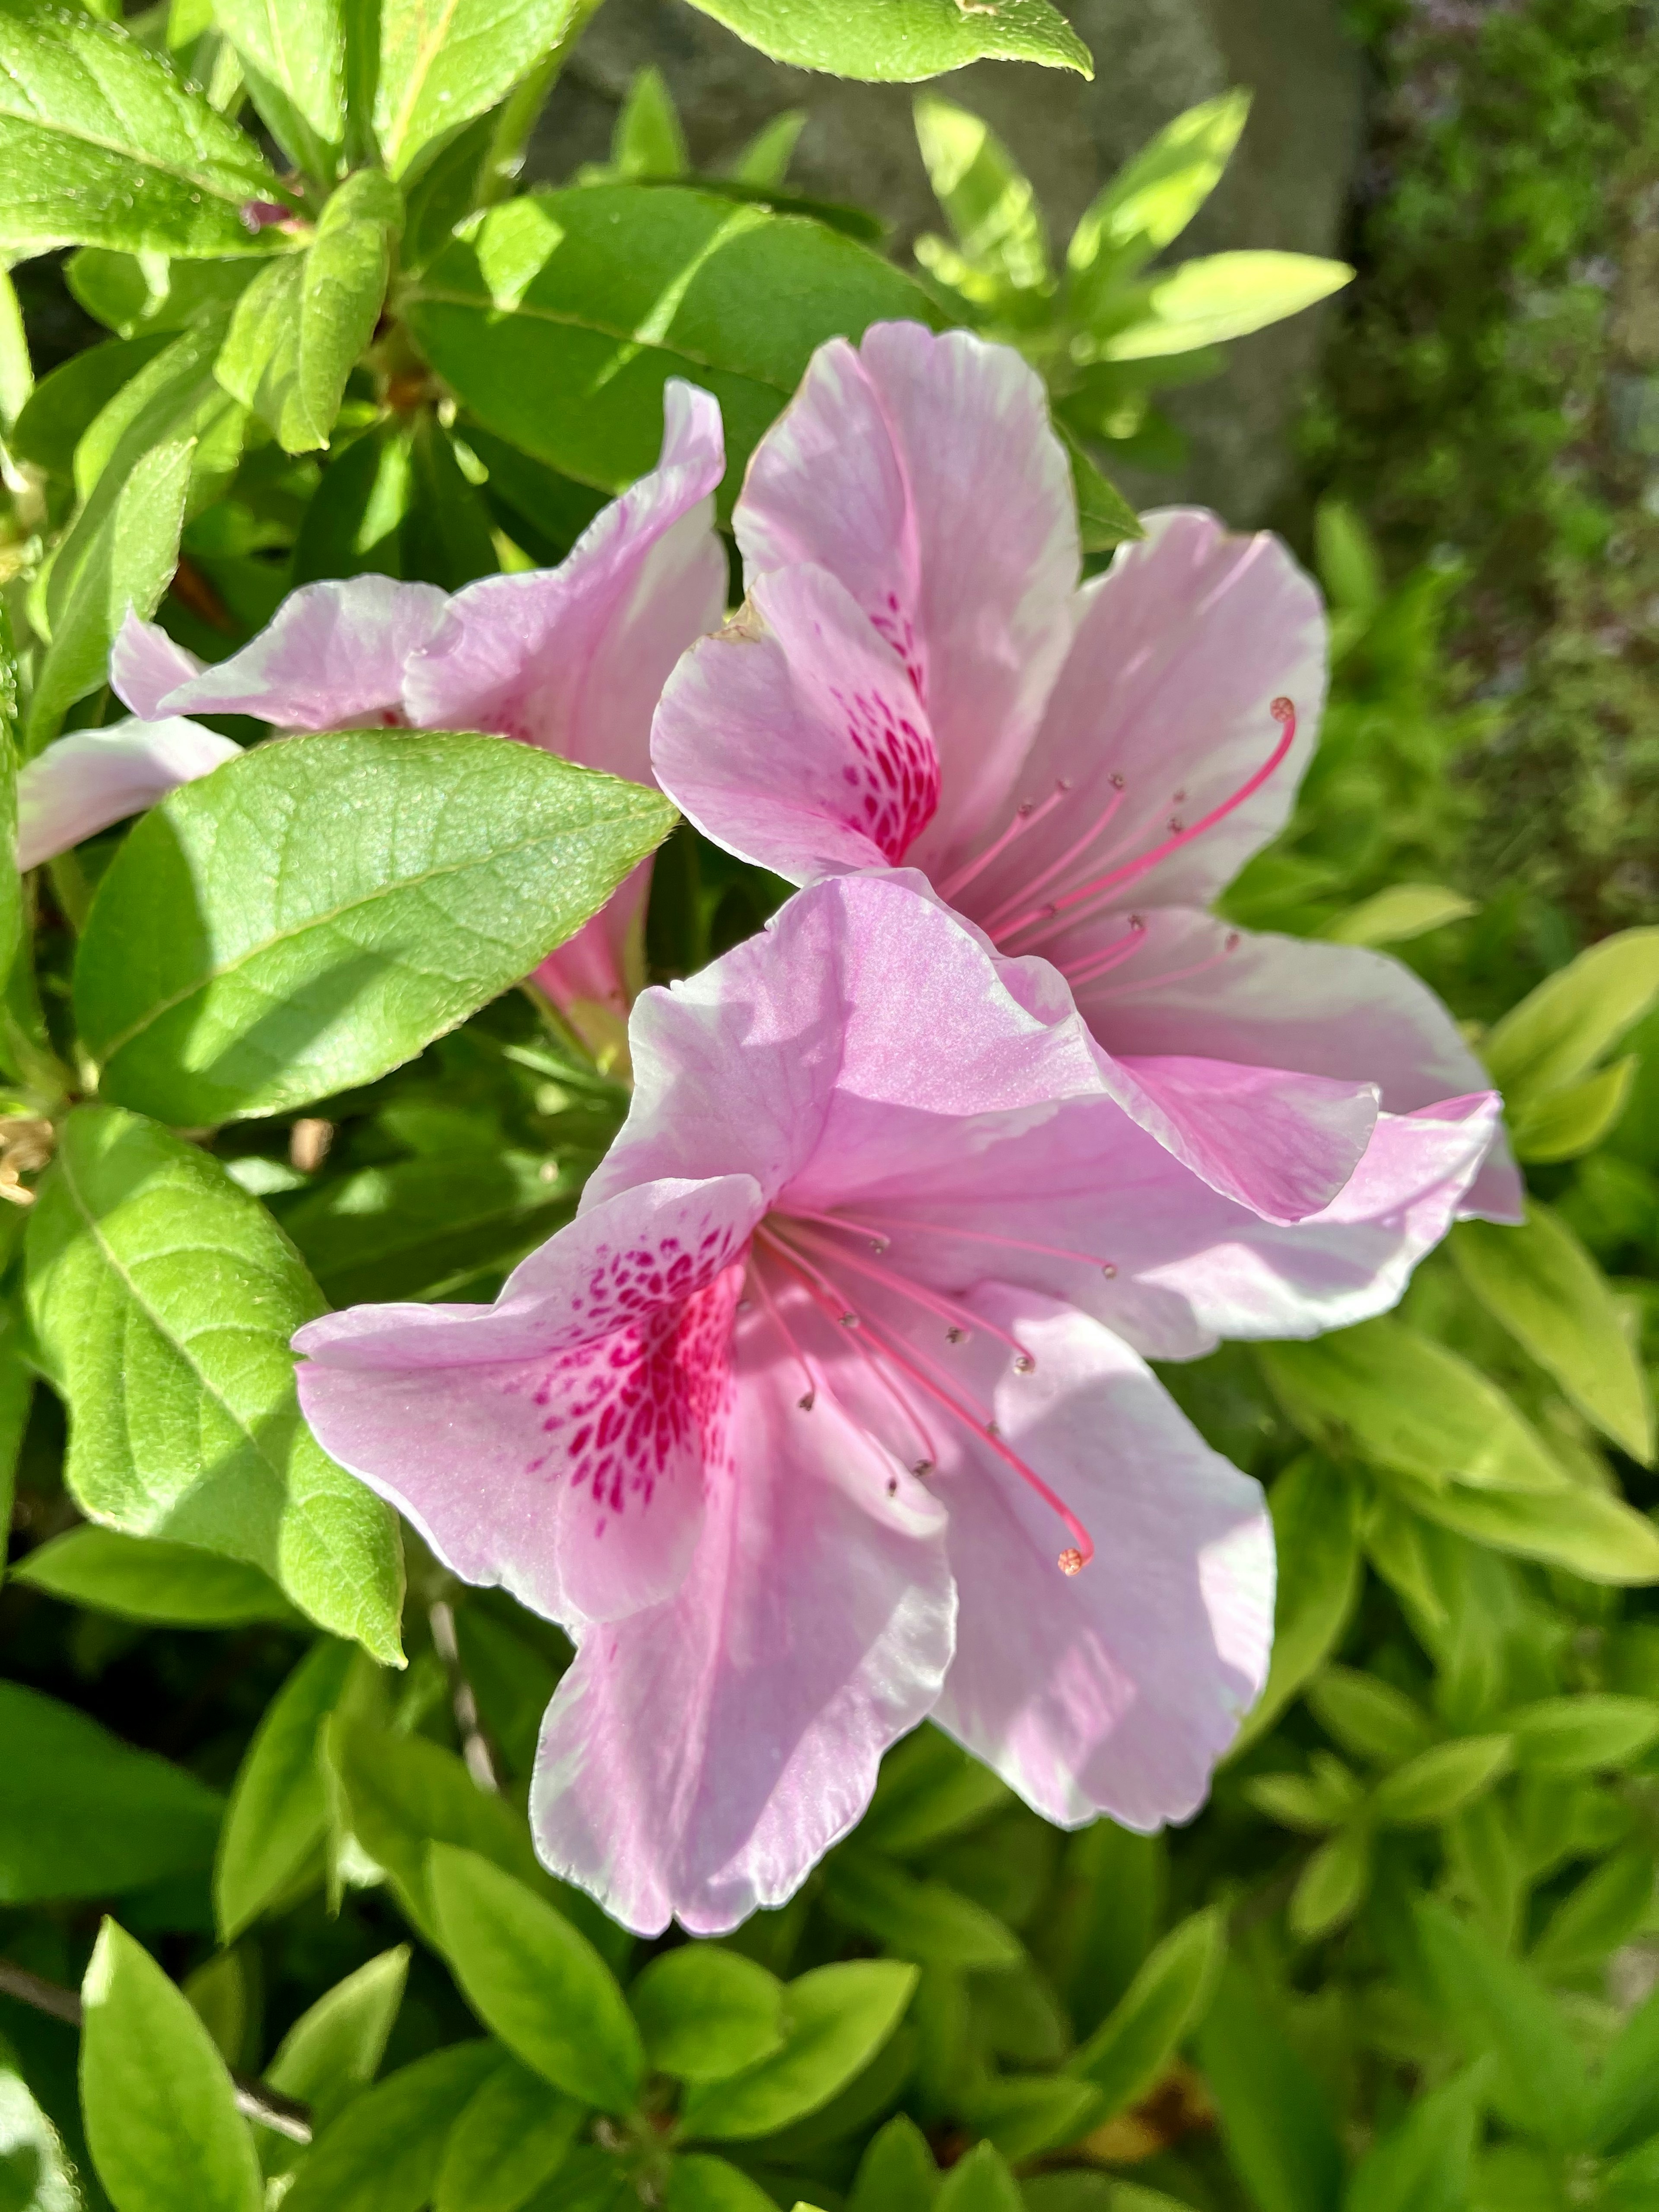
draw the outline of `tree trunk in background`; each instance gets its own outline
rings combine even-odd
[[[1153,132],[1182,109],[1238,83],[1254,90],[1253,116],[1228,175],[1178,246],[1181,254],[1246,247],[1337,253],[1362,143],[1359,66],[1340,29],[1336,0],[1061,0],[1097,60],[1093,83],[1056,70],[985,63],[939,81],[937,89],[988,119],[1032,177],[1059,244],[1103,182]],[[940,226],[910,125],[911,88],[853,84],[773,64],[680,0],[607,0],[586,33],[531,149],[530,173],[560,179],[584,161],[605,158],[617,110],[636,70],[650,62],[661,69],[680,106],[696,162],[720,166],[780,108],[804,106],[810,115],[789,175],[796,190],[871,206],[891,224],[901,255],[919,231]],[[1165,407],[1191,440],[1187,465],[1173,476],[1119,470],[1125,489],[1139,504],[1199,500],[1243,526],[1263,519],[1285,494],[1294,467],[1291,441],[1299,397],[1316,360],[1324,311],[1315,311],[1233,346],[1218,380],[1170,395]]]

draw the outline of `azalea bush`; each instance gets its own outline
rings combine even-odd
[[[1180,118],[1101,196],[1056,274],[1026,185],[977,118],[925,93],[917,126],[953,236],[896,267],[870,218],[789,193],[786,117],[722,176],[693,177],[661,84],[635,86],[610,163],[549,191],[518,188],[524,146],[588,9],[177,5],[131,18],[0,0],[0,410],[6,493],[0,889],[0,1458],[13,1537],[0,1632],[0,2206],[206,2212],[1329,2212],[1659,2203],[1652,1367],[1659,1329],[1659,929],[1552,939],[1521,896],[1470,895],[1471,760],[1494,731],[1447,667],[1453,573],[1389,577],[1354,511],[1321,509],[1313,562],[1193,510],[1133,515],[1101,467],[1158,446],[1146,399],[1169,364],[1305,304],[1346,272],[1267,254],[1158,266],[1231,151],[1241,98]],[[913,83],[979,56],[1086,70],[1088,53],[1047,3],[720,4],[708,11],[781,61]],[[27,335],[52,269],[106,335],[44,371]]]

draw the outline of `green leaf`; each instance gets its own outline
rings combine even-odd
[[[1234,1755],[1264,1735],[1335,1646],[1346,1624],[1359,1587],[1361,1564],[1354,1483],[1340,1469],[1310,1455],[1303,1455],[1279,1474],[1269,1494],[1278,1566],[1273,1644],[1267,1682],[1235,1741]]]
[[[1022,2212],[1022,2195],[1004,2159],[990,2143],[981,2143],[957,2162],[945,2177],[934,2200],[936,2212]]]
[[[319,1997],[287,2032],[264,2076],[272,2087],[309,2106],[319,2132],[374,2081],[403,1999],[410,1956],[407,1945],[398,1945],[368,1961]]]
[[[164,331],[147,331],[137,336],[93,345],[68,360],[41,380],[19,416],[9,443],[16,455],[58,477],[67,480],[72,474],[75,452],[82,434],[108,401],[171,341]]]
[[[451,2130],[483,2082],[499,2063],[499,2050],[483,2039],[447,2045],[406,2066],[357,2097],[319,2136],[282,2202],[283,2212],[422,2212],[432,2197]]]
[[[21,305],[9,272],[0,275],[0,433],[9,440],[15,423],[34,389],[33,373]]]
[[[1441,884],[1405,883],[1391,885],[1337,915],[1320,933],[1340,943],[1372,946],[1407,941],[1477,912],[1475,902]]]
[[[86,1511],[131,1534],[167,1536],[259,1567],[318,1625],[358,1641],[383,1662],[398,1662],[402,1574],[395,1525],[385,1507],[323,1454],[300,1419],[289,1338],[321,1308],[314,1287],[269,1214],[200,1149],[139,1118],[110,1107],[80,1107],[63,1126],[58,1158],[30,1214],[27,1292],[35,1334],[70,1408],[68,1484]]]
[[[374,103],[374,124],[386,167],[397,178],[412,174],[466,123],[496,105],[537,58],[555,46],[573,19],[574,0],[380,0],[380,65]]]
[[[1206,2014],[1226,1953],[1225,1925],[1218,1909],[1211,1907],[1182,1922],[1157,1945],[1111,2014],[1067,2062],[1067,2070],[1094,2083],[1103,2099],[1103,2117],[1109,2117],[1134,2103],[1158,2076]]]
[[[918,240],[917,257],[976,304],[994,310],[1013,293],[1042,291],[1051,281],[1046,239],[1033,185],[982,118],[936,95],[921,95],[914,103],[917,139],[933,188],[950,222],[960,251],[941,254],[923,250],[939,241]]]
[[[676,2158],[670,2168],[664,2203],[665,2212],[775,2212],[775,2200],[744,2173],[723,2160],[704,2153]]]
[[[673,810],[660,794],[495,737],[367,729],[303,736],[256,748],[172,795],[131,832],[101,883],[79,946],[75,991],[82,1036],[102,1063],[105,1093],[186,1127],[278,1111],[374,1079],[408,1059],[526,974],[593,913],[672,825]]]
[[[84,1979],[81,2071],[82,2108],[94,2166],[118,2212],[173,2212],[186,2203],[192,2212],[259,2212],[264,2195],[247,2124],[237,2112],[232,2081],[210,2039],[186,1999],[138,1943],[109,1919],[105,1919]]]
[[[438,1937],[467,1999],[481,2019],[525,2064],[569,2094],[611,2113],[626,2114],[636,2104],[647,2063],[640,2035],[612,1975],[596,1950],[556,1909],[478,1854],[438,1842],[428,1850],[428,1885]]]
[[[62,2140],[46,2112],[36,2100],[7,2043],[0,2037],[0,2202],[11,2212],[83,2212],[84,2201]]]
[[[1586,1417],[1644,1465],[1653,1463],[1654,1408],[1644,1370],[1624,1330],[1613,1291],[1593,1259],[1560,1217],[1535,1200],[1528,1200],[1525,1224],[1510,1228],[1474,1220],[1457,1224],[1448,1241],[1462,1278],[1484,1306],[1558,1382]]]
[[[46,592],[52,640],[39,666],[29,712],[28,747],[34,753],[57,733],[69,706],[106,680],[111,645],[129,609],[145,618],[155,612],[174,571],[195,451],[193,441],[172,440],[144,453],[128,472],[107,471],[54,556]]]
[[[884,1756],[872,1804],[858,1829],[859,1844],[901,1857],[914,1854],[972,1829],[1014,1802],[1012,1791],[994,1772],[931,1724],[923,1724]]]
[[[686,2081],[717,2081],[757,2063],[781,2048],[785,2039],[784,1991],[777,1978],[753,1960],[710,1944],[696,1942],[665,1953],[646,1966],[627,1995],[652,2066]]]
[[[612,141],[611,167],[616,178],[671,179],[685,174],[690,167],[683,129],[670,91],[659,70],[648,66],[637,71],[617,118]]]
[[[119,27],[40,0],[9,0],[0,14],[0,246],[38,254],[58,246],[84,244],[185,257],[225,256],[269,251],[282,240],[249,230],[241,211],[251,200],[282,201],[285,195],[252,140],[161,61]]]
[[[1366,1895],[1371,1875],[1371,1839],[1369,1829],[1360,1822],[1344,1829],[1320,1846],[1304,1866],[1289,1900],[1286,1915],[1292,1932],[1304,1942],[1317,1941],[1352,1918]]]
[[[87,246],[75,252],[64,264],[65,278],[75,298],[96,319],[126,339],[182,330],[198,320],[213,319],[231,307],[261,267],[258,260],[246,257],[225,260],[170,261],[151,254],[137,255]],[[67,370],[88,356],[77,355],[64,367]],[[100,356],[112,350],[106,346],[94,349]]]
[[[915,82],[939,75],[982,58],[1027,61],[1093,74],[1089,52],[1060,12],[1046,0],[1001,0],[994,13],[963,9],[957,0],[841,0],[834,9],[800,6],[789,0],[694,0],[694,4],[775,61],[870,82]]]
[[[1375,1676],[1343,1666],[1328,1666],[1311,1681],[1306,1692],[1309,1706],[1327,1733],[1349,1753],[1394,1766],[1426,1748],[1432,1741],[1432,1729],[1426,1716],[1412,1698]]]
[[[323,1844],[329,1811],[319,1753],[323,1725],[342,1696],[353,1657],[351,1646],[330,1640],[319,1644],[291,1674],[263,1716],[240,1767],[228,1807],[215,1869],[215,1908],[221,1943],[228,1946],[293,1883]]]
[[[686,2132],[694,2138],[739,2139],[767,2136],[819,2110],[857,2075],[889,2040],[907,2008],[916,1984],[916,1968],[895,1962],[863,1960],[817,1968],[787,1985],[786,1999],[788,2033],[783,2048],[744,2071],[716,2084],[693,2087],[684,2106]]]
[[[1465,2212],[1483,2110],[1486,2068],[1477,2066],[1418,2100],[1401,2121],[1379,2140],[1359,2162],[1351,2178],[1343,2212]]]
[[[1484,1793],[1512,1766],[1516,1747],[1507,1734],[1466,1737],[1430,1747],[1396,1769],[1379,1784],[1371,1800],[1376,1818],[1389,1826],[1431,1826],[1447,1819]]]
[[[108,401],[83,434],[75,451],[74,479],[78,497],[88,501],[106,470],[125,475],[155,446],[166,442],[194,441],[186,514],[193,513],[227,485],[240,459],[246,418],[241,409],[216,381],[211,367],[226,325],[221,310],[190,325]]]
[[[1628,1765],[1659,1739],[1659,1703],[1643,1698],[1605,1692],[1546,1698],[1506,1715],[1505,1724],[1514,1734],[1516,1764],[1530,1771],[1565,1777]]]
[[[618,492],[656,464],[661,434],[661,386],[678,375],[713,392],[722,406],[728,462],[723,501],[728,511],[755,444],[795,390],[817,346],[836,333],[858,337],[871,322],[890,319],[939,319],[926,293],[874,252],[817,222],[686,187],[624,184],[533,193],[504,203],[445,249],[401,295],[403,312],[420,350],[485,428],[578,481]],[[540,396],[550,389],[585,394],[581,406],[547,408]]]
[[[514,2212],[562,2166],[585,2115],[582,2104],[549,2087],[547,2081],[507,2057],[480,2085],[455,2123],[445,2150],[434,2191],[434,2212]]]
[[[1503,1492],[1401,1482],[1401,1493],[1422,1516],[1492,1548],[1559,1566],[1589,1581],[1637,1586],[1659,1581],[1659,1533],[1653,1522],[1616,1498],[1576,1486],[1546,1493]]]
[[[1489,1792],[1473,1800],[1444,1825],[1443,1841],[1457,1893],[1469,1903],[1481,1925],[1505,1950],[1513,1947],[1525,1898],[1527,1875],[1514,1828],[1503,1801],[1496,1792]]]
[[[1638,1843],[1603,1861],[1557,1905],[1530,1950],[1529,1964],[1546,1975],[1570,1975],[1598,1969],[1621,1947],[1638,1936],[1652,1907],[1655,1892],[1655,1857],[1650,1845]]]
[[[1626,2151],[1659,2130],[1659,1992],[1656,1989],[1626,2021],[1606,2056],[1593,2086],[1586,2137],[1590,2147],[1604,2156]]]
[[[1610,1048],[1659,1000],[1659,927],[1628,930],[1603,939],[1547,980],[1498,1023],[1484,1042],[1486,1062],[1507,1099],[1522,1103],[1576,1081],[1588,1074]]]
[[[730,173],[735,179],[763,190],[782,185],[796,146],[809,116],[804,108],[785,109],[764,125],[732,164]]]
[[[935,2203],[940,2178],[925,2137],[909,2115],[900,2113],[886,2123],[872,2139],[860,2161],[847,2212],[925,2212]]]
[[[1197,2057],[1220,2115],[1223,2136],[1231,2163],[1260,2212],[1336,2212],[1344,2160],[1322,2088],[1255,1994],[1242,1966],[1235,1960],[1229,1964],[1198,2038]]]
[[[0,1681],[0,1769],[6,1779],[0,1798],[0,1903],[111,1895],[204,1869],[210,1863],[222,1812],[221,1801],[191,1774],[151,1753],[131,1748],[79,1711],[21,1686]]]
[[[1237,88],[1178,115],[1112,179],[1093,202],[1073,231],[1066,255],[1075,308],[1085,321],[1098,307],[1111,276],[1150,258],[1178,236],[1214,190],[1250,112],[1249,93]]]
[[[264,268],[239,299],[215,373],[224,387],[258,413],[289,453],[326,447],[343,400],[349,375],[374,334],[384,303],[394,246],[403,222],[402,199],[396,185],[377,169],[356,172],[328,198],[309,250]]]
[[[1067,451],[1078,506],[1081,544],[1085,552],[1108,551],[1117,544],[1143,537],[1146,533],[1132,506],[1094,464],[1081,440],[1065,421],[1056,416],[1053,426]]]
[[[1415,1907],[1419,1940],[1453,2026],[1473,2057],[1491,2051],[1496,2061],[1495,2100],[1512,2126],[1564,2149],[1581,2140],[1589,2094],[1583,2062],[1565,2024],[1526,1969],[1498,1951],[1486,1939],[1437,1900],[1423,1899]]]
[[[854,1844],[836,1854],[825,1866],[823,1896],[835,1917],[879,1941],[889,1952],[920,1963],[990,1970],[1017,1964],[1024,1954],[1018,1937],[994,1914],[939,1881],[919,1880],[875,1852]]]
[[[240,1561],[179,1544],[125,1534],[115,1529],[86,1524],[68,1531],[31,1553],[14,1571],[14,1578],[74,1605],[131,1620],[183,1626],[217,1627],[270,1620],[294,1626],[296,1616],[269,1576]]]
[[[255,107],[293,161],[322,182],[331,181],[345,132],[344,80],[345,42],[341,0],[213,0],[213,19],[238,53]]]
[[[1103,2113],[1099,2094],[1089,2082],[1049,2073],[997,2075],[959,2091],[963,2118],[1006,2159],[1023,2160],[1077,2141]]]
[[[1272,252],[1236,252],[1190,260],[1147,283],[1145,310],[1137,320],[1098,342],[1098,357],[1110,361],[1139,360],[1181,354],[1246,335],[1303,311],[1346,285],[1355,273],[1346,264],[1298,254]]]
[[[1530,1093],[1511,1115],[1510,1135],[1516,1158],[1529,1164],[1547,1164],[1577,1158],[1600,1144],[1620,1121],[1628,1103],[1640,1063],[1638,1056],[1630,1054],[1579,1082]]]

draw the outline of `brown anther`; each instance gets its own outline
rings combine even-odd
[[[1293,718],[1296,711],[1293,702],[1287,696],[1282,695],[1274,698],[1271,704],[1270,711],[1273,718],[1282,723],[1288,721]]]
[[[845,1311],[839,1317],[841,1325],[853,1329],[860,1326],[860,1318],[855,1312]]]
[[[945,1332],[946,1340],[952,1344],[959,1344],[966,1340],[967,1332],[959,1326],[948,1327]]]
[[[1109,777],[1109,781],[1113,788],[1121,791],[1125,787],[1126,779],[1121,772],[1113,771]]]
[[[896,1478],[890,1478],[885,1486],[886,1494],[890,1498],[895,1497],[897,1492],[898,1486]]]
[[[930,1460],[923,1459],[915,1463],[910,1471],[916,1479],[924,1480],[933,1472],[934,1463]]]
[[[1115,1279],[1119,1273],[1115,1263],[1106,1262],[1102,1264],[1102,1272],[1104,1278],[1109,1280]]]
[[[1167,827],[1170,833],[1173,835],[1180,835],[1183,830],[1185,826],[1180,816],[1172,814],[1168,819]]]
[[[1068,1547],[1060,1553],[1057,1563],[1062,1573],[1071,1578],[1080,1572],[1085,1564],[1083,1553],[1076,1547]]]
[[[1237,949],[1242,941],[1241,934],[1235,930],[1228,933],[1224,943],[1224,952],[1230,954]]]
[[[307,1117],[296,1120],[290,1131],[289,1158],[291,1165],[301,1173],[311,1174],[319,1168],[328,1154],[334,1134],[334,1125],[327,1120]]]
[[[1016,1355],[1013,1363],[1014,1372],[1021,1376],[1030,1375],[1035,1371],[1036,1364],[1035,1358],[1028,1352],[1021,1352]]]
[[[813,1409],[815,1400],[815,1391],[810,1390],[797,1401],[799,1409],[804,1412],[809,1412]]]

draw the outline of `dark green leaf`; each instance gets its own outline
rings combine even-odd
[[[855,1845],[836,1853],[825,1868],[824,1898],[835,1917],[864,1933],[875,1936],[889,1952],[920,1963],[994,1969],[1018,1963],[1024,1954],[1019,1940],[999,1917],[940,1881],[919,1880],[879,1854]]]
[[[434,2190],[434,2212],[515,2212],[562,2165],[584,2117],[584,2107],[511,2058],[504,2057],[497,2069],[481,2083],[455,2123],[446,2149]]]
[[[241,211],[251,200],[281,201],[282,189],[251,139],[125,30],[41,0],[7,0],[0,27],[0,245],[39,253],[54,246],[84,244],[188,257],[234,255],[270,249],[274,234],[251,231]]]
[[[221,1942],[229,1945],[291,1884],[323,1844],[328,1810],[319,1756],[321,1729],[343,1690],[353,1656],[351,1646],[330,1640],[319,1644],[295,1669],[264,1713],[243,1759],[228,1802],[215,1869],[215,1904]]]
[[[916,1986],[915,1968],[888,1961],[855,1961],[820,1967],[789,1984],[786,1994],[787,2039],[781,2049],[741,2075],[690,2092],[685,2106],[686,2131],[694,2137],[731,2140],[769,2135],[820,2109],[858,2074],[892,2036]]]
[[[1304,1868],[1287,1905],[1287,1917],[1292,1932],[1305,1942],[1318,1940],[1350,1919],[1364,1901],[1371,1877],[1370,1835],[1366,1826],[1358,1822],[1340,1831],[1319,1847]]]
[[[1344,2160],[1322,2087],[1257,1996],[1242,1966],[1235,1960],[1224,1972],[1217,1994],[1197,2040],[1198,2061],[1219,2112],[1223,2136],[1232,2163],[1260,2212],[1335,2212],[1341,2188]]]
[[[1659,1990],[1655,1990],[1626,2021],[1606,2057],[1593,2086],[1586,2140],[1601,2154],[1614,2154],[1631,2148],[1659,2130]]]
[[[1511,2125],[1563,2149],[1579,2142],[1589,2108],[1583,2063],[1565,2022],[1526,1969],[1504,1955],[1437,1899],[1425,1899],[1416,1907],[1419,1936],[1452,2024],[1473,2058],[1492,2051],[1496,2060],[1495,2097]]]
[[[1027,61],[1093,74],[1089,52],[1070,25],[1048,0],[1001,0],[994,12],[963,8],[957,0],[841,0],[833,9],[799,4],[799,0],[694,0],[694,3],[774,60],[866,81],[918,82],[983,58]]]
[[[1012,1791],[994,1772],[930,1724],[925,1724],[885,1754],[873,1800],[857,1832],[860,1844],[900,1856],[911,1856],[975,1827],[1013,1802]]]
[[[927,2212],[936,2198],[940,2179],[928,2145],[915,2121],[903,2113],[890,2120],[874,2136],[861,2159],[847,2212]]]
[[[1483,2109],[1486,2068],[1471,2070],[1419,2100],[1399,2124],[1372,2148],[1353,2172],[1343,2212],[1463,2212],[1468,2198],[1474,2155]]]
[[[180,1125],[201,1126],[301,1104],[386,1073],[525,975],[590,915],[671,826],[673,810],[659,794],[495,737],[367,730],[302,736],[256,748],[172,795],[131,834],[101,884],[79,946],[75,992],[83,1037],[102,1063],[105,1091]]]
[[[1509,1771],[1516,1753],[1514,1741],[1506,1735],[1468,1737],[1431,1747],[1399,1767],[1379,1784],[1372,1801],[1376,1817],[1386,1825],[1407,1826],[1433,1825],[1451,1816],[1481,1794]]]
[[[67,1480],[84,1509],[130,1534],[165,1536],[240,1559],[268,1573],[312,1619],[395,1662],[402,1577],[395,1528],[385,1507],[323,1454],[300,1419],[288,1338],[322,1305],[296,1256],[267,1213],[204,1152],[155,1125],[110,1107],[79,1107],[64,1124],[57,1162],[30,1216],[28,1295],[34,1330],[71,1410]]]
[[[1084,551],[1092,553],[1109,551],[1119,544],[1143,537],[1144,530],[1132,506],[1099,470],[1075,431],[1062,419],[1055,417],[1054,428],[1066,447],[1078,505],[1080,535]]]
[[[435,1842],[428,1853],[428,1884],[438,1937],[469,2002],[483,2021],[524,2063],[571,2095],[611,2113],[628,2113],[637,2101],[647,2062],[640,2035],[610,1970],[586,1938],[551,1905],[478,1854]]]
[[[1346,1753],[1389,1765],[1398,1765],[1428,1747],[1433,1738],[1432,1726],[1420,1707],[1392,1686],[1354,1668],[1328,1665],[1309,1683],[1306,1702],[1323,1728]]]
[[[1595,1968],[1637,1936],[1652,1907],[1655,1883],[1655,1858],[1651,1846],[1638,1843],[1603,1861],[1559,1903],[1528,1954],[1531,1966],[1547,1975],[1567,1974]]]
[[[264,1620],[295,1625],[295,1615],[272,1580],[252,1565],[197,1548],[85,1524],[51,1540],[28,1555],[15,1571],[15,1578],[71,1604],[131,1620],[188,1626],[226,1626]]]
[[[320,2135],[283,2201],[284,2212],[421,2212],[431,2199],[451,2129],[483,2081],[499,2063],[499,2051],[484,2040],[449,2045],[404,2068],[356,2098]]]
[[[775,1977],[749,1959],[709,1944],[689,1944],[662,1954],[645,1967],[627,1994],[652,2066],[688,2081],[718,2081],[762,2060],[781,2047],[785,2039],[784,1991]]]
[[[171,341],[168,332],[156,331],[94,345],[73,356],[40,380],[19,416],[10,442],[19,457],[64,480],[71,477],[76,449],[82,434],[111,398]]]
[[[1152,2083],[1205,2015],[1225,1954],[1225,1926],[1218,1911],[1210,1908],[1185,1920],[1153,1949],[1118,2005],[1068,2062],[1069,2070],[1091,2082],[1103,2096],[1102,2117],[1108,2117],[1135,2101]]]
[[[237,2112],[232,2081],[205,2029],[184,1996],[130,1935],[105,1919],[82,1989],[82,2094],[88,2140],[99,2176],[119,2212],[259,2212],[264,2195],[247,2124]]]
[[[945,2177],[934,2200],[936,2212],[1022,2212],[1022,2195],[1004,2159],[990,2143],[981,2143],[960,2160]]]

